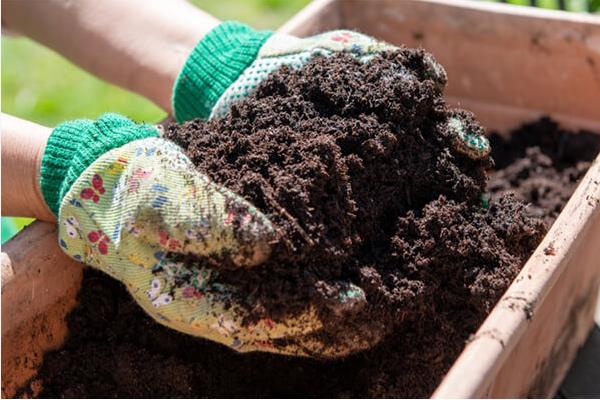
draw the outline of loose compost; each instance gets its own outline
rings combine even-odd
[[[86,270],[78,307],[69,315],[69,338],[62,348],[47,355],[34,384],[24,388],[22,394],[41,383],[41,396],[66,397],[421,397],[429,395],[542,238],[600,148],[598,137],[590,133],[570,134],[546,119],[519,129],[508,139],[492,134],[492,156],[473,157],[457,144],[451,121],[457,121],[470,133],[484,132],[470,113],[449,108],[442,99],[441,82],[432,76],[425,51],[404,49],[361,63],[346,55],[315,59],[299,70],[281,69],[270,76],[249,98],[236,104],[225,118],[208,122],[196,121],[168,128],[165,135],[181,145],[199,169],[252,202],[271,219],[280,234],[269,262],[250,270],[222,269],[220,279],[239,288],[240,297],[251,294],[255,301],[248,311],[248,322],[266,316],[276,319],[299,312],[309,303],[316,307],[325,326],[319,337],[324,345],[346,347],[359,343],[360,352],[338,360],[320,360],[259,353],[238,354],[222,346],[167,329],[144,314],[120,284],[95,271]],[[348,281],[366,292],[366,304],[341,310],[333,298]]]

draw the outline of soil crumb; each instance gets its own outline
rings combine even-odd
[[[237,104],[225,119],[208,122],[195,121],[167,129],[167,135],[184,147],[194,163],[216,181],[243,195],[271,218],[282,234],[271,261],[250,271],[223,271],[222,278],[244,290],[253,290],[263,307],[250,313],[256,319],[266,314],[275,318],[298,311],[308,302],[317,305],[328,325],[326,333],[332,345],[337,345],[336,333],[348,319],[375,332],[372,348],[335,361],[298,358],[262,353],[239,354],[223,346],[173,331],[156,323],[139,308],[121,284],[94,270],[86,270],[77,308],[68,317],[70,336],[62,348],[47,354],[36,380],[43,382],[42,397],[429,397],[465,344],[512,281],[545,232],[541,218],[551,225],[585,171],[586,156],[575,149],[600,145],[596,136],[568,133],[546,119],[523,127],[507,139],[492,134],[493,158],[498,160],[490,181],[491,201],[485,196],[486,170],[494,166],[491,157],[472,159],[455,145],[456,134],[449,128],[449,120],[457,119],[471,132],[484,132],[469,113],[448,108],[441,97],[440,80],[432,75],[424,51],[407,49],[383,55],[364,65],[345,55],[326,60],[317,58],[296,72],[283,68],[272,75],[250,98]],[[364,289],[368,304],[355,315],[338,320],[323,295],[340,280],[350,281]],[[524,179],[543,172],[549,181],[560,179],[571,184],[534,197]],[[534,148],[548,159],[524,165]],[[391,79],[400,73],[406,76],[405,80]]]

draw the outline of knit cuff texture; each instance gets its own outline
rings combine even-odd
[[[60,124],[54,129],[49,138],[42,158],[40,184],[45,201],[53,213],[57,215],[63,198],[80,175],[97,159],[106,152],[124,145],[132,141],[149,137],[156,137],[160,134],[155,126],[144,124],[138,124],[123,116],[108,112],[95,121],[84,119],[70,121]]]
[[[174,84],[172,103],[175,119],[180,123],[196,118],[207,119],[210,115],[212,109],[220,97],[231,84],[235,82],[245,69],[255,60],[260,49],[268,38],[273,34],[269,31],[256,31],[244,24],[230,21],[221,23],[207,34],[195,47],[190,54]]]

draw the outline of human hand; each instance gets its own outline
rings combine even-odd
[[[186,333],[219,342],[239,351],[265,351],[298,355],[341,355],[324,347],[315,334],[323,327],[314,309],[307,305],[305,313],[276,321],[266,318],[250,323],[244,321],[253,299],[236,296],[236,287],[219,283],[219,272],[223,267],[237,268],[254,266],[268,258],[271,243],[277,239],[270,221],[249,203],[230,191],[212,182],[197,170],[178,146],[160,137],[156,128],[149,125],[139,125],[114,114],[107,114],[96,121],[73,121],[57,127],[50,137],[42,163],[42,189],[49,207],[58,214],[60,247],[71,257],[107,273],[124,284],[143,309],[159,323]],[[352,286],[339,291],[339,308],[344,309],[364,301],[363,291]]]

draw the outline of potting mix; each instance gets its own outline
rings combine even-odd
[[[195,165],[214,180],[241,195],[266,214],[279,232],[269,261],[252,269],[219,268],[218,281],[236,286],[239,299],[249,299],[246,324],[265,318],[279,320],[314,307],[322,324],[306,350],[314,359],[261,353],[239,354],[222,346],[161,327],[139,309],[120,284],[95,271],[86,271],[79,305],[69,316],[70,337],[62,348],[47,355],[36,379],[42,383],[42,396],[63,397],[362,397],[428,397],[459,353],[524,264],[576,186],[600,148],[597,135],[567,133],[547,119],[525,127],[508,139],[493,135],[491,156],[481,127],[470,113],[448,107],[442,97],[443,83],[431,76],[426,51],[402,49],[378,55],[365,64],[343,54],[328,58],[317,57],[298,70],[282,67],[263,82],[250,97],[235,104],[225,117],[207,122],[199,120],[168,127],[164,135],[183,147]],[[350,355],[336,360],[320,360],[321,354]]]

